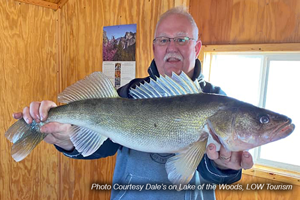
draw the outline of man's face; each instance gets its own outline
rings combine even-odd
[[[195,60],[200,52],[201,46],[201,41],[197,41],[189,40],[186,44],[182,46],[175,44],[172,39],[167,45],[161,46],[154,42],[153,45],[154,59],[158,70],[161,75],[171,76],[172,71],[179,75],[183,71],[190,77],[192,77],[194,70]],[[163,19],[157,28],[155,38],[163,36],[165,37],[172,38],[180,36],[185,36],[196,40],[198,39],[193,37],[193,29],[191,23],[188,18],[182,15],[178,14],[172,14]]]

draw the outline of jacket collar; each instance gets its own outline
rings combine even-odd
[[[201,63],[198,58],[197,60],[196,58],[194,72],[192,79],[194,82],[197,78],[200,83],[204,78],[203,74],[201,72]],[[159,73],[155,62],[154,59],[153,59],[149,68],[148,67],[148,72],[151,78],[153,78],[155,81],[157,76],[158,77],[159,77]]]

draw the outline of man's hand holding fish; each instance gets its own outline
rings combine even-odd
[[[70,139],[71,131],[70,129],[71,125],[69,124],[64,124],[57,122],[51,122],[44,125],[40,128],[40,131],[47,134],[45,138],[44,137],[44,141],[50,144],[54,144],[61,148],[66,150],[67,151],[73,150],[74,146]],[[49,110],[54,107],[57,107],[56,103],[51,101],[45,100],[46,101],[38,102],[36,101],[31,103],[29,107],[25,107],[22,112],[12,114],[15,119],[19,119],[23,118],[26,122],[26,123],[30,124],[34,121],[38,123],[43,122],[47,119]]]

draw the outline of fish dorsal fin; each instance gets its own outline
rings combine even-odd
[[[193,94],[202,92],[202,91],[198,82],[198,81],[193,82],[183,71],[180,75],[179,77],[176,73],[172,72],[172,79],[179,84],[183,86],[183,87],[187,92],[189,94]]]
[[[66,88],[63,92],[58,95],[58,101],[62,103],[68,103],[81,100],[99,98],[114,98],[119,97],[117,92],[116,90],[108,78],[101,72],[94,72],[85,78]]]
[[[179,76],[173,72],[171,78],[167,76],[163,77],[163,76],[155,78],[157,79],[155,80],[151,78],[150,77],[150,82],[143,82],[140,86],[136,86],[136,89],[130,88],[129,92],[132,97],[136,99],[152,98],[167,97],[180,95],[193,94],[201,93],[202,91],[198,82],[199,81],[195,81],[193,82],[183,71]]]

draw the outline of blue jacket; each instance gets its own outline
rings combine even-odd
[[[113,155],[118,152],[117,157],[113,180],[111,199],[126,199],[130,200],[137,199],[146,199],[144,200],[161,199],[179,200],[186,199],[215,199],[214,190],[211,189],[205,190],[206,185],[203,189],[198,185],[215,183],[216,184],[224,183],[231,184],[241,179],[241,170],[220,170],[215,165],[205,154],[197,169],[196,173],[190,183],[192,185],[199,186],[199,189],[183,190],[179,192],[172,189],[172,186],[167,177],[165,166],[166,160],[174,154],[163,154],[139,152],[122,146],[113,142],[108,139],[95,153],[87,157],[84,157],[75,150],[71,152],[68,152],[56,146],[58,150],[68,157],[79,159],[97,159]],[[153,60],[148,70],[149,76],[145,78],[132,80],[132,81],[118,90],[119,95],[124,98],[132,98],[129,94],[129,88],[134,87],[143,81],[149,81],[150,77],[154,79],[159,75],[154,60]],[[201,73],[201,63],[197,58],[193,78],[198,80],[204,93],[226,94],[218,87],[216,87],[209,83],[204,81],[203,76]],[[144,185],[143,192],[128,189],[126,190],[119,190],[121,186],[130,185]],[[154,185],[157,184],[163,186],[163,187],[154,191],[150,189],[150,184]]]

